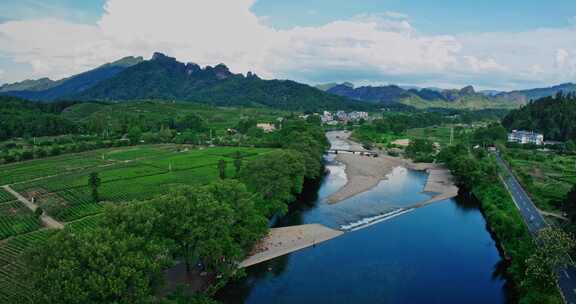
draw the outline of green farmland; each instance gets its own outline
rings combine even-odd
[[[551,153],[537,151],[517,149],[508,149],[506,153],[506,157],[522,184],[527,190],[539,208],[546,211],[558,211],[561,207],[559,204],[570,190],[576,183],[576,156],[570,155],[558,155]]]
[[[217,163],[221,160],[227,161],[226,175],[232,177],[236,174],[232,158],[239,151],[244,163],[273,150],[271,149],[232,147],[217,147],[194,149],[188,146],[169,144],[105,149],[2,166],[0,181],[2,185],[8,184],[15,190],[29,199],[34,198],[34,202],[55,219],[61,222],[74,231],[81,231],[93,228],[97,225],[105,204],[149,198],[167,192],[170,187],[182,185],[195,185],[208,183],[219,178]],[[36,215],[0,187],[0,303],[26,303],[26,296],[29,292],[24,281],[18,277],[22,267],[18,260],[21,253],[35,244],[44,241],[53,234],[53,230],[45,229]],[[93,201],[88,183],[88,177],[91,172],[97,172],[101,180],[99,191],[101,202]]]
[[[453,127],[453,144],[463,143],[468,137],[469,134],[473,133],[473,128],[454,127],[448,126],[434,126],[432,127],[422,128],[418,128],[410,129],[406,131],[407,136],[412,139],[427,139],[439,143],[442,147],[446,146],[450,144],[451,130]]]
[[[217,147],[191,150],[188,146],[168,145],[154,146],[130,147],[99,150],[71,156],[38,160],[0,167],[6,173],[1,183],[18,182],[12,185],[13,189],[29,198],[34,198],[37,203],[53,217],[63,222],[68,222],[101,212],[104,203],[143,199],[166,192],[170,186],[200,184],[210,182],[218,177],[217,163],[220,159],[227,161],[227,176],[234,175],[233,154],[238,150],[246,161],[271,150],[268,149]],[[101,202],[93,202],[87,182],[90,172],[97,172],[102,182],[100,189]]]

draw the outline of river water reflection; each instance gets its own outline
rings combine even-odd
[[[499,275],[501,271],[501,259],[495,243],[486,228],[485,220],[475,204],[460,197],[443,201],[357,231],[347,233],[336,239],[248,268],[246,277],[224,287],[216,297],[224,303],[456,303],[506,303],[506,280]],[[326,198],[346,182],[344,167],[327,156],[327,167],[330,172],[318,185],[309,186],[306,193],[292,207],[287,215],[278,220],[275,226],[286,226],[307,223],[319,223],[336,228],[363,218],[387,212],[427,198],[427,194],[421,193],[427,177],[427,173],[398,168],[375,188],[337,204],[331,205],[326,202]]]

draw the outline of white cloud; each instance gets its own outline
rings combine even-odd
[[[398,19],[407,19],[408,17],[408,15],[399,12],[391,11],[387,11],[383,14],[388,17]]]
[[[365,14],[315,27],[297,27],[287,30],[277,30],[267,24],[267,17],[257,16],[249,10],[256,0],[162,0],[108,0],[105,6],[105,13],[96,25],[83,25],[53,19],[43,20],[10,21],[0,24],[0,52],[17,62],[32,64],[35,77],[47,76],[58,78],[70,75],[128,55],[148,56],[155,51],[164,52],[181,60],[205,64],[227,63],[233,71],[245,72],[252,70],[265,77],[297,78],[295,80],[315,82],[337,80],[384,82],[439,83],[462,85],[470,83],[501,88],[566,81],[576,74],[576,57],[572,49],[576,49],[574,39],[576,28],[542,29],[517,33],[491,33],[463,35],[424,35],[413,27],[406,15],[390,11],[379,14]]]

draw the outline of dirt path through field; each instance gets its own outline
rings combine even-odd
[[[13,190],[10,186],[6,185],[1,187],[15,197],[29,209],[34,212],[39,206],[31,202],[19,193]],[[44,225],[49,228],[60,229],[64,228],[65,225],[44,213],[40,218]]]

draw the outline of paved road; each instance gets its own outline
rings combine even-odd
[[[531,199],[514,176],[510,169],[500,156],[499,154],[496,154],[497,163],[502,169],[508,173],[507,177],[503,177],[505,184],[521,214],[531,234],[535,235],[539,230],[548,226],[543,217],[538,211],[538,210]],[[576,267],[570,267],[557,270],[558,282],[561,291],[567,304],[576,304]]]

